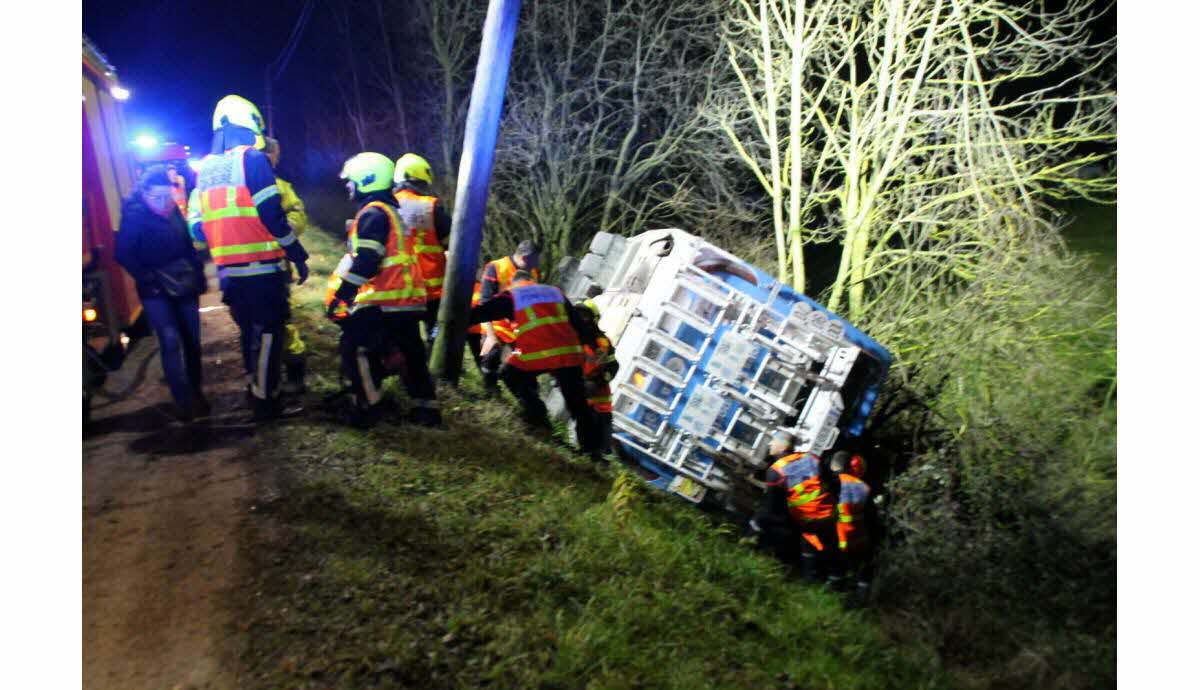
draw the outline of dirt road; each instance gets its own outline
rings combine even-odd
[[[93,427],[83,440],[83,687],[90,689],[236,688],[234,664],[237,651],[234,615],[226,602],[235,577],[238,525],[249,516],[256,499],[271,491],[268,473],[254,463],[255,429],[239,421],[247,415],[237,331],[215,290],[201,298],[205,387],[214,408],[212,423],[186,426],[168,417],[169,393],[163,381],[156,340],[152,335],[137,342],[123,368],[108,380],[93,409]]]

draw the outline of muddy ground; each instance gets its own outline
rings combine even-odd
[[[201,300],[205,389],[215,409],[209,421],[185,425],[170,417],[170,396],[162,376],[157,343],[152,335],[136,342],[122,368],[111,376],[93,406],[93,423],[83,438],[83,687],[99,690],[237,688],[238,626],[230,602],[237,583],[238,531],[253,514],[256,503],[277,493],[269,466],[255,460],[258,438],[248,418],[237,330],[214,289]]]

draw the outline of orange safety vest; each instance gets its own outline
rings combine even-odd
[[[585,357],[583,366],[584,378],[603,384],[598,386],[596,392],[587,399],[589,405],[596,413],[605,414],[613,412],[611,390],[607,380],[603,378],[603,366],[612,356],[612,349],[611,342],[604,336],[597,336],[595,347],[585,343],[583,347]]]
[[[865,507],[869,499],[870,489],[865,482],[848,473],[840,473],[841,489],[837,506],[837,532],[840,551],[861,551],[866,549],[868,537],[865,521]]]
[[[407,227],[413,232],[415,240],[414,248],[426,288],[428,300],[440,299],[442,295],[447,261],[445,251],[438,239],[434,221],[434,211],[438,197],[421,195],[409,189],[402,189],[394,194],[399,205],[401,217]]]
[[[497,293],[510,288],[513,276],[518,270],[510,255],[488,263],[496,267],[496,275],[498,280]],[[514,322],[506,319],[502,319],[492,322],[493,329],[501,342],[512,343],[516,340],[516,326]],[[537,268],[530,271],[535,282],[540,280],[540,273]]]
[[[472,308],[478,305],[480,301],[481,291],[481,283],[477,280],[474,284],[471,301],[471,306]],[[483,330],[481,324],[478,323],[469,325],[466,332],[470,334],[482,334]]]
[[[368,208],[382,209],[388,217],[390,227],[387,242],[378,273],[360,286],[355,300],[354,309],[371,306],[390,312],[408,311],[425,312],[426,292],[417,261],[412,249],[416,237],[402,222],[395,208],[381,201],[373,201],[363,206],[356,216],[348,233],[352,253],[356,254],[362,242],[357,235],[358,222]]]
[[[584,362],[584,351],[577,334],[569,320],[566,300],[561,291],[554,286],[523,282],[510,288],[513,304],[516,337],[513,350],[507,361],[511,366],[524,371],[538,372],[574,366],[582,366]]]
[[[214,155],[206,158],[199,175],[198,184],[203,232],[214,262],[219,266],[256,262],[278,261],[285,256],[284,249],[259,218],[255,202],[245,182],[244,157],[250,146],[237,146],[220,155]],[[278,266],[264,272],[284,271],[286,267],[280,262]]]
[[[833,497],[821,482],[819,457],[810,453],[795,453],[777,460],[770,468],[778,473],[786,484],[787,492],[787,504],[790,515],[803,532],[805,526],[815,523],[825,522],[833,518],[835,509]]]

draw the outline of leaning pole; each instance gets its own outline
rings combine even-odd
[[[444,290],[438,316],[439,331],[431,358],[431,370],[438,378],[456,384],[462,372],[463,352],[472,291],[480,254],[483,223],[501,113],[520,7],[520,0],[489,0],[467,119],[463,152],[460,161]]]

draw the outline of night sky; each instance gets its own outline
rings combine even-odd
[[[234,92],[255,102],[266,117],[264,82],[266,65],[280,56],[304,4],[304,0],[274,0],[270,2],[177,0],[173,2],[134,0],[122,2],[87,0],[82,5],[83,31],[116,68],[122,83],[134,93],[125,109],[131,137],[146,130],[191,146],[195,156],[207,152],[211,135],[211,117],[214,105],[223,96]],[[313,30],[320,30],[316,20],[310,22],[288,67],[275,87],[275,129],[292,135],[302,125],[301,119],[288,112],[291,99],[295,99],[295,79],[311,66],[312,55],[304,50]]]

